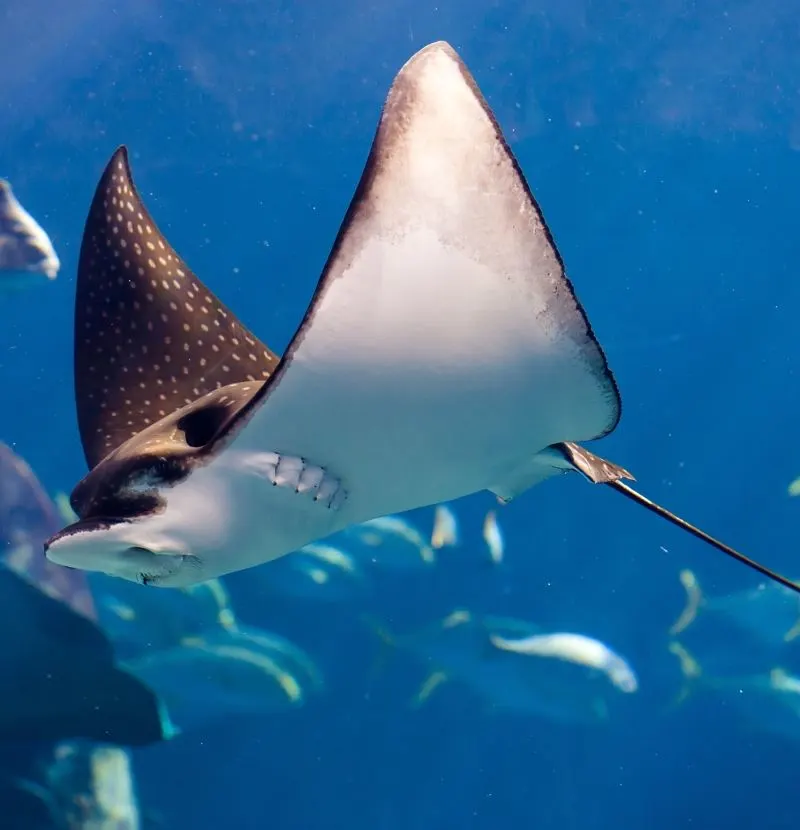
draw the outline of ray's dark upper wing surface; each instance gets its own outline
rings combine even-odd
[[[90,468],[139,431],[216,388],[238,382],[267,380],[279,359],[237,320],[236,316],[207,291],[161,233],[143,203],[133,181],[126,149],[121,146],[112,156],[97,187],[85,226],[80,255],[76,290],[74,362],[77,415],[85,457]]]

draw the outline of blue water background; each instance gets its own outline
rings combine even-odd
[[[139,187],[163,231],[203,280],[273,349],[282,351],[298,324],[362,169],[385,92],[402,63],[428,41],[445,38],[460,51],[491,104],[537,196],[623,392],[623,421],[598,450],[633,470],[643,491],[743,549],[797,576],[798,505],[785,490],[800,471],[797,425],[800,407],[799,254],[800,156],[800,22],[791,4],[775,0],[624,2],[460,3],[134,2],[30,0],[0,8],[0,172],[51,234],[64,264],[58,282],[2,301],[0,336],[0,436],[28,459],[50,490],[68,490],[84,472],[72,402],[71,349],[74,275],[83,222],[100,172],[116,145],[127,143]],[[614,644],[641,672],[641,697],[609,730],[566,729],[535,720],[490,717],[471,701],[450,698],[410,714],[402,671],[372,682],[368,670],[374,647],[347,611],[257,595],[242,574],[229,580],[243,618],[290,635],[322,660],[332,692],[298,714],[230,725],[136,754],[141,798],[169,827],[391,830],[795,826],[798,746],[739,726],[723,700],[662,714],[667,629],[683,603],[677,572],[691,566],[711,594],[754,585],[750,573],[609,492],[567,479],[548,483],[501,511],[508,547],[506,568],[492,572],[474,560],[456,561],[432,578],[392,577],[386,614],[400,629],[443,615],[458,604],[591,633]],[[459,505],[465,534],[478,538],[480,519],[493,500],[482,494]]]

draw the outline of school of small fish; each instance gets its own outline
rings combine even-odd
[[[441,504],[410,516],[387,516],[355,526],[251,571],[247,580],[258,595],[308,604],[315,628],[325,629],[325,608],[336,604],[347,610],[373,644],[375,670],[363,676],[364,694],[380,694],[380,669],[392,655],[403,662],[407,688],[402,692],[409,715],[445,694],[471,697],[487,715],[539,719],[572,726],[611,728],[641,687],[635,666],[614,648],[585,632],[547,628],[535,620],[490,615],[464,607],[443,608],[436,618],[399,632],[382,614],[381,581],[402,578],[425,580],[466,563],[502,572],[510,555],[501,525],[502,507],[486,511],[478,534],[466,533],[453,505]],[[76,596],[56,573],[36,571],[29,551],[59,516],[71,519],[65,498],[48,499],[28,465],[0,444],[0,544],[4,564],[54,598],[93,620],[112,642],[118,665],[158,695],[170,739],[228,721],[276,716],[312,705],[335,684],[311,651],[290,638],[239,618],[227,577],[180,589],[151,588],[97,573],[83,575],[90,597]],[[695,573],[685,569],[676,576],[686,601],[659,647],[675,678],[675,698],[664,707],[665,714],[700,694],[721,697],[745,723],[768,733],[800,741],[800,674],[793,674],[800,634],[800,603],[796,594],[770,581],[730,595],[705,594]],[[62,741],[50,751],[42,780],[17,782],[21,794],[64,816],[79,808],[90,812],[98,829],[138,830],[141,825],[128,752],[123,748]]]
[[[557,724],[610,728],[641,687],[635,666],[611,646],[585,632],[547,628],[535,620],[494,616],[463,607],[443,608],[436,618],[400,632],[382,616],[381,583],[399,578],[426,580],[465,563],[502,572],[510,555],[501,523],[502,507],[486,511],[478,534],[466,533],[452,503],[410,515],[386,516],[353,527],[250,571],[248,581],[259,595],[308,604],[315,627],[325,628],[325,607],[346,608],[373,643],[376,670],[392,655],[404,662],[407,687],[402,693],[409,715],[444,695],[466,695],[488,715],[541,719]],[[310,648],[239,618],[227,577],[180,589],[151,588],[97,573],[82,575],[88,595],[78,594],[62,581],[59,567],[37,572],[31,552],[40,536],[60,518],[71,519],[68,501],[61,495],[50,501],[25,462],[0,444],[0,542],[4,566],[31,581],[45,593],[93,620],[112,642],[118,665],[154,691],[163,706],[165,733],[173,739],[227,721],[274,716],[313,705],[332,685]],[[705,594],[695,573],[683,569],[676,579],[685,594],[685,604],[669,630],[662,660],[672,667],[676,692],[665,713],[701,693],[729,701],[743,721],[766,732],[800,740],[800,676],[790,669],[800,640],[800,603],[796,594],[770,581],[724,597]],[[52,750],[43,780],[17,782],[21,793],[63,816],[80,807],[91,812],[98,828],[137,830],[141,826],[128,753],[124,748],[63,741]],[[380,694],[380,671],[371,671],[363,679],[364,694]]]

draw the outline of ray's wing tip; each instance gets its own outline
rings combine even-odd
[[[410,57],[402,66],[395,76],[385,100],[384,116],[391,114],[390,121],[402,124],[417,110],[426,108],[436,110],[438,103],[454,96],[459,97],[466,86],[480,102],[484,110],[488,109],[467,65],[450,43],[440,40],[426,45]]]
[[[127,145],[123,144],[119,144],[114,151],[111,157],[111,161],[117,160],[121,160],[127,165],[129,161],[129,154]]]
[[[446,58],[460,67],[463,66],[463,62],[455,48],[448,41],[440,40],[431,43],[423,47],[410,57],[402,67],[397,76],[403,76],[414,70],[419,70],[423,69],[430,59],[441,56]]]
[[[124,179],[131,181],[132,177],[128,150],[127,145],[121,144],[114,150],[107,163],[102,177],[102,181],[116,174],[121,174]]]
[[[448,41],[442,40],[438,40],[430,43],[419,50],[414,57],[416,57],[432,53],[442,53],[454,59],[458,59],[458,55],[456,50]]]
[[[127,145],[120,144],[110,157],[105,166],[96,187],[84,229],[84,240],[91,229],[96,229],[105,225],[109,222],[105,203],[110,189],[115,186],[122,187],[126,186],[130,188],[129,200],[138,203],[142,202],[134,183],[132,171],[130,166]]]

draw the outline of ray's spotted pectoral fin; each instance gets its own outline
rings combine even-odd
[[[132,177],[126,147],[120,147],[109,161],[96,190],[86,222],[79,260],[75,308],[75,393],[81,440],[90,469],[117,447],[153,423],[221,387],[240,382],[264,382],[279,360],[200,282],[159,229],[142,200]]]

